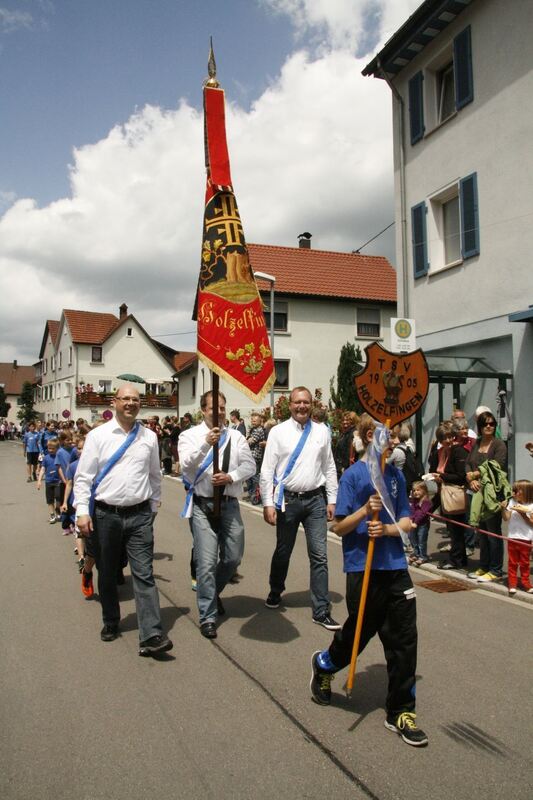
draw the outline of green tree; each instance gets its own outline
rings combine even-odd
[[[20,399],[20,407],[17,413],[17,416],[21,423],[26,424],[36,419],[37,415],[34,409],[34,395],[32,383],[28,381],[23,383]]]
[[[337,386],[335,389],[335,378],[333,375],[330,380],[330,394],[332,402],[337,409],[342,409],[348,411],[354,411],[360,415],[362,409],[357,396],[354,378],[361,370],[363,366],[363,357],[359,346],[355,347],[353,343],[348,342],[342,347],[337,370]]]
[[[0,385],[0,418],[7,417],[9,411],[11,407],[11,404],[7,402],[4,387]]]

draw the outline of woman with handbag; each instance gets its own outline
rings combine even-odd
[[[446,525],[451,542],[449,561],[440,563],[437,568],[444,570],[465,569],[468,562],[465,543],[464,529],[459,523],[466,523],[466,511],[465,478],[467,451],[463,446],[454,443],[454,434],[451,422],[446,421],[437,427],[436,437],[440,447],[434,450],[429,466],[433,477],[439,488],[439,493],[441,512],[446,519]]]
[[[480,465],[487,461],[495,461],[504,472],[507,467],[507,449],[505,443],[500,439],[496,438],[496,419],[490,411],[484,411],[478,416],[477,423],[479,438],[469,454],[467,460],[467,470],[466,477],[469,487],[475,495],[483,491],[480,479],[481,474],[479,469]],[[480,557],[479,569],[468,575],[481,583],[501,580],[503,570],[503,556],[504,552],[501,523],[502,518],[501,509],[488,516],[483,516],[481,527],[488,532],[498,534],[498,537],[490,536],[479,531]],[[472,501],[473,506],[476,499],[474,495]]]

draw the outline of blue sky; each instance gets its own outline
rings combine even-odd
[[[0,361],[36,362],[46,319],[59,319],[63,307],[116,313],[123,301],[150,334],[181,350],[195,349],[191,312],[198,273],[205,177],[203,158],[202,81],[206,77],[209,36],[213,34],[219,79],[226,92],[226,120],[233,179],[247,241],[296,247],[299,232],[310,230],[317,249],[350,251],[360,246],[393,220],[393,184],[390,92],[384,82],[361,77],[361,69],[418,4],[418,0],[109,0],[0,0]],[[364,251],[395,259],[393,227]]]
[[[67,165],[71,162],[72,148],[100,140],[118,122],[127,120],[134,110],[148,103],[174,109],[182,96],[200,109],[202,81],[205,76],[210,34],[214,37],[215,52],[219,59],[219,74],[229,99],[246,105],[266,88],[270,78],[276,75],[293,43],[293,32],[286,19],[249,0],[56,0],[42,3],[34,0],[4,3],[0,6],[12,13],[11,24],[4,23],[0,55],[0,89],[2,125],[0,129],[0,190],[22,197],[33,197],[42,205],[69,193]]]

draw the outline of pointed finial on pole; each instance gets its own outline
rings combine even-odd
[[[219,83],[216,78],[216,65],[213,48],[212,37],[210,37],[210,47],[208,63],[208,73],[209,77],[204,81],[204,86],[215,88],[219,88]]]

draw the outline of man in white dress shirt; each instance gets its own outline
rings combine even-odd
[[[98,586],[104,625],[101,632],[101,639],[106,642],[113,641],[119,634],[120,609],[116,579],[120,567],[123,548],[125,544],[131,571],[138,620],[140,644],[139,654],[145,656],[155,655],[172,649],[172,643],[162,631],[159,597],[153,574],[153,521],[160,505],[161,489],[161,477],[157,437],[152,431],[136,422],[140,407],[139,391],[132,385],[127,383],[118,389],[114,402],[115,418],[88,433],[74,480],[77,525],[83,536],[91,536],[98,572]],[[89,512],[93,483],[96,477],[130,436],[131,443],[98,485],[94,493],[94,510],[92,518]]]
[[[264,518],[267,523],[276,527],[276,547],[272,558],[270,576],[270,591],[265,605],[270,608],[279,608],[299,524],[303,525],[307,540],[307,547],[310,563],[310,587],[314,622],[332,631],[342,627],[331,618],[328,587],[327,538],[327,522],[334,518],[337,489],[337,477],[328,427],[310,420],[312,396],[307,387],[297,387],[291,391],[289,406],[291,418],[271,429],[267,442],[261,472],[260,483]],[[299,447],[300,451],[291,469],[290,463]],[[307,431],[306,439],[301,437]]]
[[[202,635],[208,638],[217,638],[216,625],[218,616],[225,613],[219,595],[235,573],[242,559],[244,548],[244,530],[238,499],[242,493],[242,483],[255,473],[256,465],[246,440],[238,430],[224,427],[226,412],[226,397],[219,392],[219,412],[218,427],[213,425],[213,394],[209,390],[201,398],[200,405],[204,419],[202,423],[181,433],[178,443],[179,460],[186,485],[190,486],[190,504],[187,512],[193,537],[197,587],[196,594]],[[213,493],[216,486],[223,490],[219,519],[213,518]],[[219,464],[221,471],[214,475],[211,455],[213,445],[219,441]]]

